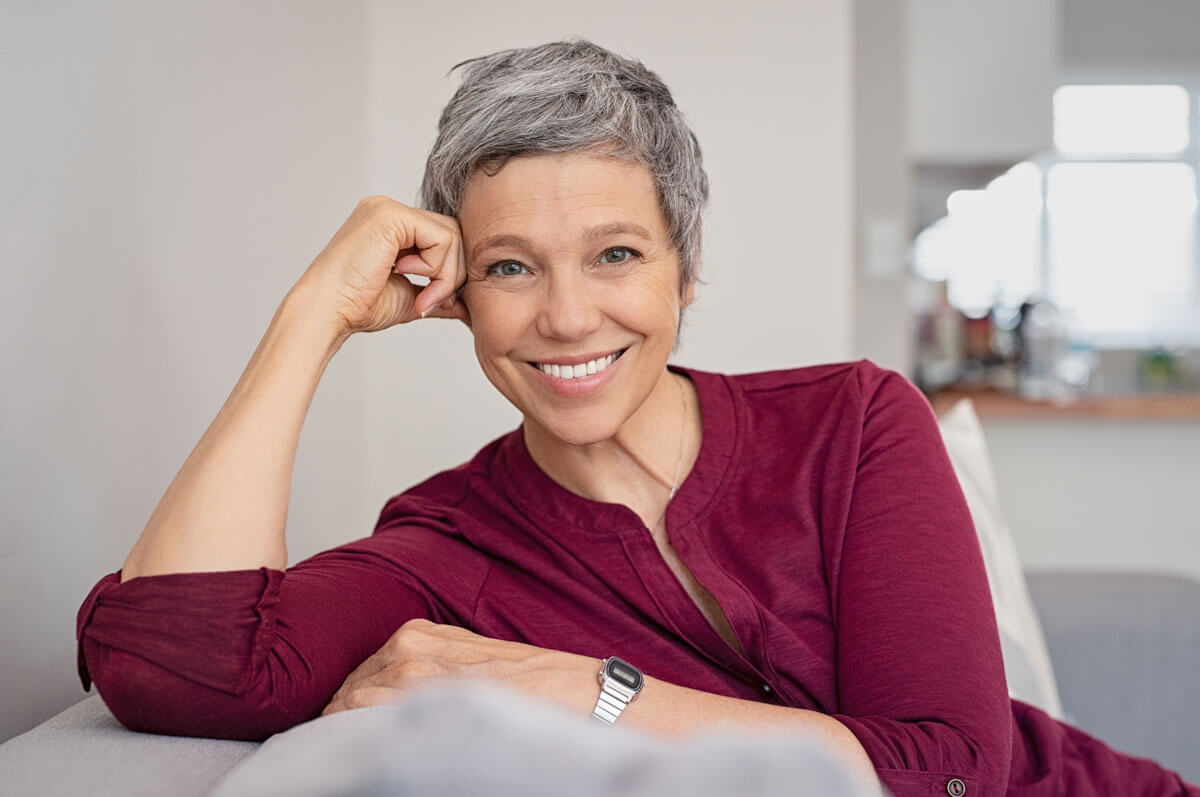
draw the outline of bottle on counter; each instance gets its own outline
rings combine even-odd
[[[1067,391],[1076,397],[1097,392],[1096,371],[1099,359],[1094,347],[1083,341],[1070,341],[1065,359],[1059,364],[1058,373]]]
[[[1068,340],[1066,327],[1060,310],[1052,303],[1044,299],[1023,304],[1019,326],[1022,358],[1019,381],[1019,394],[1030,400],[1062,401],[1070,399],[1072,395],[1061,374],[1061,366],[1068,354]]]
[[[918,336],[916,376],[918,386],[927,393],[958,382],[962,375],[966,342],[966,322],[962,313],[949,303],[947,282],[931,283],[932,299],[918,317]]]

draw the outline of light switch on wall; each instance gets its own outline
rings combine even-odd
[[[889,279],[901,276],[904,269],[905,247],[902,224],[898,219],[891,217],[872,217],[865,221],[861,230],[862,242],[863,274],[874,279]]]

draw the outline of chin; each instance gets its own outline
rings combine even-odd
[[[599,412],[588,413],[584,412],[571,413],[571,417],[543,417],[538,413],[527,413],[523,414],[527,424],[535,425],[547,434],[566,444],[581,447],[599,443],[614,437],[621,425],[617,420],[613,419],[609,413]]]

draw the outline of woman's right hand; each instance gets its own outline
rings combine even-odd
[[[329,303],[341,335],[377,331],[422,317],[469,318],[456,293],[465,280],[465,258],[460,230],[456,218],[409,207],[383,195],[363,199],[298,282],[315,288]],[[427,286],[418,286],[406,278],[409,274],[430,279]]]

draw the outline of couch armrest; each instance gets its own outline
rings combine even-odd
[[[1200,641],[1200,582],[1184,576],[1142,572],[1033,571],[1025,574],[1043,626],[1062,702],[1071,722],[1121,751],[1152,758],[1194,782],[1200,780]]]
[[[132,797],[167,794],[180,797],[205,796],[230,768],[260,747],[257,743],[225,740],[163,736],[133,732],[120,725],[97,694],[79,702],[31,730],[0,745],[0,795],[88,795],[92,797]]]

